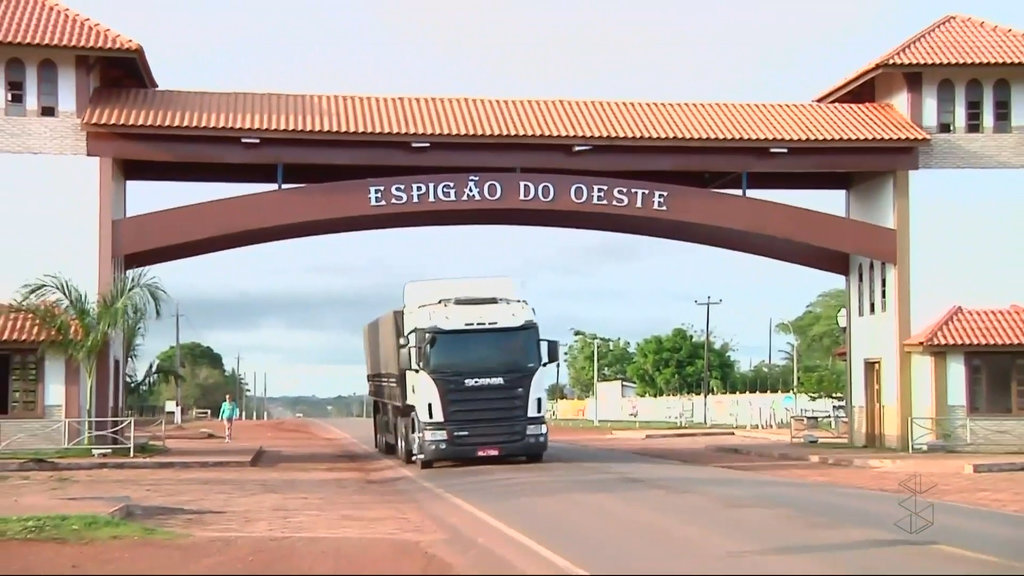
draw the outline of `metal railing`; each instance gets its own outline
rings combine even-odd
[[[75,419],[34,419],[0,420],[0,451],[18,452],[80,448],[108,449],[117,448],[127,448],[130,457],[135,457],[136,439],[135,418],[77,418]]]
[[[966,417],[909,417],[909,452],[919,451],[934,447],[945,449],[974,449],[997,448],[1012,450],[1024,450],[1024,418],[1017,416],[970,416]]]

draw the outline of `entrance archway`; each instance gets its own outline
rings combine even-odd
[[[851,254],[888,262],[896,261],[896,231],[890,228],[783,204],[698,188],[619,179],[547,174],[475,173],[342,181],[269,191],[195,204],[120,219],[114,222],[114,257],[123,259],[125,268],[144,266],[256,244],[340,232],[425,226],[478,224],[543,226],[618,232],[703,244],[780,260],[842,275],[847,273]]]

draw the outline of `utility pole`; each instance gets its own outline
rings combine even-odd
[[[242,376],[240,370],[240,354],[236,354],[236,369],[235,373],[236,379],[236,393],[235,398],[237,403],[239,401],[238,394],[241,389],[241,380]],[[244,411],[241,413],[244,414]]]
[[[695,301],[696,305],[705,307],[706,314],[705,331],[704,362],[704,372],[702,385],[703,407],[703,423],[708,426],[708,399],[710,379],[709,362],[710,330],[710,311],[712,306],[722,304],[722,300],[712,301],[709,295],[705,301]]]
[[[264,420],[267,420],[267,375],[264,371],[263,378],[263,412]]]
[[[175,311],[174,315],[175,321],[175,376],[174,376],[176,392],[176,405],[174,418],[176,425],[182,425],[182,408],[181,371],[180,334],[180,320],[181,314],[177,303],[175,303]]]
[[[599,423],[598,412],[598,398],[597,394],[598,382],[598,341],[595,337],[593,341],[593,389],[594,407],[593,422],[596,427]]]
[[[769,328],[768,351],[768,364],[771,365],[772,361],[772,341],[774,329],[773,320],[774,319],[770,318],[769,323]]]

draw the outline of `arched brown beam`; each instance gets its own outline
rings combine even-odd
[[[848,274],[849,256],[855,254],[886,262],[896,262],[896,230],[845,218],[769,201],[689,187],[569,175],[486,173],[477,175],[460,174],[335,182],[238,196],[129,217],[114,222],[114,255],[124,258],[126,268],[146,266],[261,243],[341,232],[442,225],[523,225],[618,232],[696,243],[775,259],[843,275]],[[416,186],[455,189],[456,201],[429,201],[425,192],[418,203],[371,205],[371,189],[380,192],[379,200],[394,199],[389,190],[399,184],[408,192]],[[549,183],[555,197],[549,202],[519,199],[524,181],[536,188]],[[500,200],[463,198],[471,176],[481,193],[501,188]],[[624,191],[630,202],[626,207],[610,204]],[[595,190],[603,190],[608,204],[594,204]],[[636,196],[642,196],[642,207],[635,206]],[[586,190],[586,202],[573,202],[582,198]]]

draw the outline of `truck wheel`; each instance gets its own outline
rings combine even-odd
[[[394,455],[396,452],[396,445],[387,441],[387,436],[388,435],[384,434],[384,454],[389,455]],[[396,432],[397,424],[392,424],[392,431]],[[397,440],[397,433],[395,433],[396,438]]]
[[[527,463],[538,463],[542,462],[544,458],[544,454],[532,454],[525,457]]]
[[[412,452],[408,442],[409,434],[409,430],[408,421],[404,418],[399,421],[397,436],[397,453],[399,457],[404,464],[408,464],[412,462],[413,458]]]
[[[374,446],[376,450],[380,453],[384,453],[384,439],[381,422],[379,417],[375,417],[374,424]]]
[[[420,470],[427,470],[433,468],[434,462],[429,460],[421,459],[418,462],[418,466]]]

